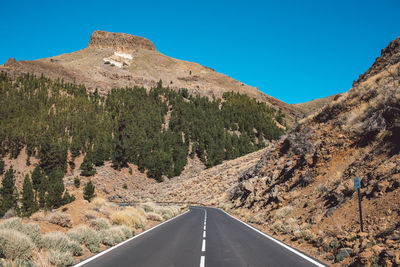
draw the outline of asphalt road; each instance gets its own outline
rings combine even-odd
[[[110,266],[121,267],[125,266],[146,267],[243,267],[292,266],[317,266],[319,263],[289,247],[285,247],[269,238],[263,234],[249,227],[218,209],[199,207],[191,207],[190,211],[141,235],[102,255],[93,257],[79,266],[92,267]]]

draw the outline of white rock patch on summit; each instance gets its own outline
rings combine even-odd
[[[127,59],[128,59],[132,60],[133,58],[131,54],[120,53],[118,52],[114,52],[114,55],[120,57]]]
[[[113,52],[115,53],[111,56],[107,58],[103,58],[104,63],[105,62],[109,62],[114,65],[120,68],[121,68],[125,65],[130,65],[132,59],[133,59],[132,55],[119,52]]]

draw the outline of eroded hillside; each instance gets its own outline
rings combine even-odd
[[[382,55],[367,73],[371,73],[366,80],[360,79],[350,91],[342,95],[319,111],[300,121],[298,125],[279,140],[263,150],[205,171],[191,180],[185,180],[172,186],[170,193],[153,187],[148,191],[159,200],[188,200],[222,207],[228,211],[254,224],[259,228],[304,251],[332,265],[374,265],[394,266],[400,264],[400,120],[400,75],[399,50],[400,37],[382,51]],[[357,194],[354,190],[353,181],[354,177],[360,177],[365,233],[359,233],[360,226],[359,222]]]

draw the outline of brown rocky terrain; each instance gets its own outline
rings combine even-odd
[[[291,124],[297,117],[302,116],[301,111],[277,99],[263,93],[256,88],[235,80],[212,69],[195,63],[176,59],[164,55],[157,51],[153,43],[145,38],[122,33],[113,33],[101,31],[96,31],[91,35],[88,47],[72,53],[31,61],[16,61],[10,58],[4,65],[0,66],[0,70],[15,76],[22,73],[43,74],[51,79],[61,78],[68,82],[74,82],[85,85],[91,92],[97,88],[101,94],[106,94],[113,88],[141,86],[148,88],[155,86],[160,79],[172,89],[187,88],[190,94],[220,98],[224,92],[234,91],[244,94],[282,109],[287,116],[287,121]]]
[[[300,121],[297,126],[275,143],[262,150],[202,171],[192,178],[172,180],[168,182],[147,187],[139,194],[143,199],[152,198],[157,201],[187,201],[218,206],[255,225],[260,229],[331,265],[372,266],[398,266],[400,262],[400,72],[400,37],[382,51],[382,55],[368,71],[368,78],[359,80],[350,91],[337,97],[320,110]],[[353,182],[354,177],[360,177],[364,225],[364,232],[360,233],[357,194],[354,189]]]

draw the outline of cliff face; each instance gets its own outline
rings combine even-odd
[[[103,31],[96,30],[91,36],[89,43],[87,48],[110,48],[116,50],[116,51],[131,52],[136,49],[143,49],[155,51],[156,49],[153,43],[149,40],[145,38],[123,33],[114,33]]]

